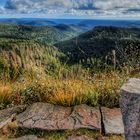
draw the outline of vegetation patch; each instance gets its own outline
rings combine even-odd
[[[90,138],[94,138],[103,137],[100,133],[96,132],[91,131],[93,130],[83,129],[72,131],[71,130],[65,131],[55,131],[55,132],[53,131],[49,132],[43,131],[33,130],[14,129],[9,132],[7,136],[5,135],[4,137],[4,135],[0,138],[3,138],[5,140],[5,139],[18,137],[26,135],[35,135],[39,137],[40,138],[45,138],[49,140],[66,140],[68,137],[73,136],[80,136],[84,135],[90,137]],[[125,137],[120,135],[116,136],[112,135],[113,136],[108,136],[107,135],[106,140],[123,140],[124,138]]]
[[[31,104],[35,102],[44,102],[66,106],[72,106],[82,104],[86,104],[94,106],[119,107],[119,92],[120,88],[124,82],[131,77],[140,77],[140,70],[139,66],[140,58],[140,50],[139,29],[131,28],[103,27],[97,27],[90,31],[68,41],[59,42],[62,40],[57,35],[59,29],[64,29],[61,27],[53,30],[49,27],[36,27],[12,25],[0,25],[1,30],[0,45],[0,108],[2,109],[10,106],[14,106],[22,104]],[[50,31],[56,33],[55,36],[58,40],[55,46],[51,45],[55,43],[47,43],[46,37],[50,37]],[[45,38],[39,41],[42,34]]]

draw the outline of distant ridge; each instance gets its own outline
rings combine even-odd
[[[55,26],[60,24],[71,25],[75,25],[86,28],[90,29],[96,26],[109,26],[126,27],[138,27],[136,28],[140,27],[140,20],[112,20],[108,19],[110,20],[104,19],[105,20],[101,19],[92,19],[94,20],[90,19],[91,20],[83,19],[54,19],[38,18],[19,18],[21,19],[12,18],[2,19],[1,17],[0,22],[0,23],[5,24],[12,24],[23,25],[40,26]]]
[[[44,19],[37,19],[39,20],[35,19],[14,19],[10,18],[12,19],[0,19],[0,23],[5,24],[12,24],[23,25],[38,26],[46,26],[50,25],[53,26],[57,24],[55,22]]]

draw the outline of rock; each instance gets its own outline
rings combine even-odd
[[[37,136],[31,135],[26,135],[28,136],[19,137],[21,138],[11,139],[12,140],[38,140]]]
[[[5,125],[1,130],[1,134],[4,135],[8,135],[10,132],[9,126],[7,125]]]
[[[103,120],[103,121],[105,132],[106,135],[111,134],[117,134],[115,135],[120,134],[124,134],[124,127],[122,117],[121,110],[118,108],[111,109],[103,107],[101,109]]]
[[[100,136],[99,136],[95,139],[98,140],[108,140],[104,138],[106,137]]]
[[[93,138],[89,138],[89,137],[82,135],[84,136],[71,136],[66,140],[95,140]]]
[[[100,113],[99,108],[95,108],[84,105],[76,106],[72,108],[68,107],[64,107],[45,103],[36,103],[31,106],[24,112],[20,114],[16,117],[17,123],[20,128],[34,129],[47,130],[72,130],[74,129],[85,128],[100,131],[101,129],[101,117]]]
[[[21,113],[25,108],[25,106],[18,106],[16,107],[15,107],[3,110],[0,111],[0,129],[1,129],[9,123],[12,122],[12,121],[18,113]]]
[[[123,116],[123,120],[125,129],[126,140],[131,140],[140,139],[140,79],[132,78],[121,88],[121,92],[120,105],[122,112]]]

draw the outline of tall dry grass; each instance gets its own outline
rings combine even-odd
[[[1,81],[0,86],[0,108],[6,107],[7,106],[11,104],[12,89],[12,87],[11,83],[2,83]]]
[[[119,105],[119,101],[118,101],[120,94],[119,90],[122,85],[129,77],[128,75],[125,75],[121,73],[114,73],[114,71],[113,71],[109,73],[102,73],[86,79],[76,78],[72,78],[62,79],[51,76],[46,75],[42,77],[36,78],[22,77],[17,81],[15,81],[12,83],[6,83],[5,86],[0,86],[0,100],[1,106],[5,107],[8,105],[10,105],[31,104],[35,102],[44,102],[66,106],[72,106],[82,104],[87,104],[92,106],[96,106],[101,105],[109,107],[118,107]],[[12,98],[12,103],[11,101]]]
[[[139,77],[139,70],[137,73],[136,68],[134,68],[130,65],[126,65],[118,70],[116,64],[117,60],[115,51],[113,51],[113,61],[114,67],[109,65],[107,68],[100,70],[96,66],[102,64],[98,61],[96,59],[88,60],[88,63],[93,63],[94,69],[90,68],[86,68],[80,63],[73,65],[68,65],[66,61],[66,57],[62,54],[56,49],[51,47],[40,46],[39,44],[30,42],[21,42],[3,44],[0,49],[0,108],[4,108],[8,106],[11,106],[23,104],[31,104],[35,102],[44,102],[66,106],[72,106],[82,104],[86,104],[94,106],[101,105],[111,107],[119,106],[119,90],[122,85],[131,75]],[[65,57],[65,63],[59,60]],[[95,62],[97,65],[94,66]]]

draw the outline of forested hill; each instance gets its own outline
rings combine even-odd
[[[8,39],[14,39],[31,40],[38,42],[44,43],[47,44],[53,44],[59,42],[57,41],[62,41],[67,40],[80,34],[82,31],[79,27],[75,26],[70,26],[58,25],[54,27],[55,26],[41,26],[43,27],[37,26],[32,26],[16,25],[4,24],[0,24],[0,39],[4,39],[5,37],[6,41]]]
[[[88,64],[87,63],[89,60],[91,65],[91,61],[92,61],[96,61],[93,59],[98,59],[102,61],[101,65],[107,62],[111,64],[112,54],[112,50],[116,50],[116,55],[117,63],[126,63],[134,60],[138,62],[140,58],[140,29],[138,28],[129,28],[109,27],[103,27],[99,26],[94,28],[90,31],[72,39],[59,43],[54,46],[56,46],[69,57],[70,63],[76,63],[80,62]],[[93,62],[93,66],[94,66],[94,62]]]

